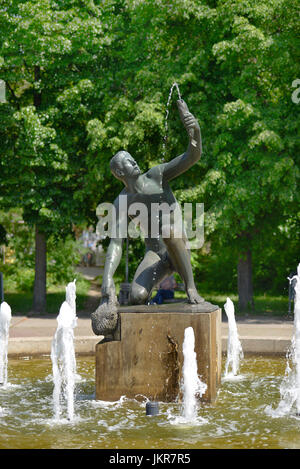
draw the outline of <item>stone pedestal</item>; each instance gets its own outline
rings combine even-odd
[[[215,400],[221,377],[221,310],[216,306],[206,302],[201,305],[190,305],[186,303],[177,303],[162,305],[148,305],[119,307],[119,325],[114,338],[108,341],[102,341],[96,345],[96,399],[111,401],[118,400],[123,395],[129,398],[135,398],[141,395],[153,400],[168,402],[174,401],[180,394],[180,384],[182,377],[183,356],[182,349],[185,328],[192,326],[195,336],[195,350],[197,357],[198,372],[203,382],[207,384],[207,392],[201,397],[205,401],[211,402]]]

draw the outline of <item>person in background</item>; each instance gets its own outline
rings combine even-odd
[[[173,299],[174,297],[174,290],[177,286],[177,282],[172,274],[171,276],[167,277],[160,283],[159,288],[155,297],[151,300],[151,304],[163,304],[164,300],[169,299]]]

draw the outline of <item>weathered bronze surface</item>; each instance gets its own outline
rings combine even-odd
[[[115,177],[123,182],[125,187],[114,202],[116,217],[116,236],[111,240],[107,251],[101,290],[102,295],[101,304],[91,316],[93,332],[99,335],[107,335],[114,331],[117,324],[118,314],[116,308],[116,295],[113,277],[122,257],[122,247],[124,239],[128,236],[127,231],[121,236],[122,228],[130,216],[130,208],[133,204],[142,203],[147,209],[148,216],[141,223],[141,232],[146,233],[145,240],[146,249],[144,257],[138,267],[132,282],[129,297],[130,305],[144,305],[148,303],[154,288],[168,275],[177,272],[182,278],[189,303],[195,305],[204,303],[204,299],[198,294],[194,281],[188,243],[183,227],[179,237],[177,228],[184,225],[178,223],[178,204],[170,187],[169,182],[197,163],[201,155],[202,147],[200,127],[194,116],[190,113],[186,104],[183,100],[177,100],[181,120],[187,131],[189,142],[185,153],[169,161],[153,167],[143,174],[132,156],[127,151],[119,151],[112,159],[110,164],[111,170]],[[168,204],[170,208],[170,217],[167,225],[162,216],[159,220],[158,233],[154,236],[148,225],[153,222],[152,215],[153,203],[160,204]],[[126,197],[128,211],[121,210],[121,195]],[[157,311],[153,307],[150,311]]]

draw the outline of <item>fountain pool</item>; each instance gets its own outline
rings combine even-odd
[[[287,448],[300,448],[300,417],[293,415],[274,418],[265,411],[268,405],[276,406],[280,400],[280,385],[285,372],[286,364],[285,358],[265,357],[245,357],[240,368],[238,378],[223,381],[219,391],[217,401],[213,404],[201,404],[198,409],[198,417],[190,424],[180,422],[176,417],[180,415],[181,403],[159,403],[159,416],[151,417],[145,415],[145,400],[141,395],[138,401],[121,398],[119,402],[110,403],[95,400],[95,368],[94,357],[77,357],[77,375],[75,395],[75,416],[72,422],[65,418],[58,421],[54,419],[52,395],[53,388],[52,367],[50,356],[39,358],[28,358],[10,359],[8,365],[8,383],[0,388],[0,449],[47,448],[57,449],[62,448],[135,449],[154,448],[175,449],[260,448],[264,449]]]

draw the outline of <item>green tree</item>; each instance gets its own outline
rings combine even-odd
[[[212,151],[212,166],[206,177],[207,191],[214,191],[214,201],[210,205],[209,213],[212,217],[216,235],[220,235],[224,244],[234,242],[234,248],[238,263],[239,308],[244,309],[253,303],[252,268],[252,252],[259,243],[268,244],[272,238],[272,234],[287,223],[291,216],[296,216],[299,204],[299,140],[295,133],[299,120],[298,109],[291,99],[293,79],[297,76],[299,55],[296,45],[297,26],[295,21],[296,3],[279,1],[265,2],[221,2],[222,14],[230,26],[227,39],[213,45],[213,52],[223,72],[223,86],[231,95],[231,99],[224,104],[222,111],[217,116],[215,128],[218,132]],[[264,256],[263,249],[259,254]]]
[[[8,103],[0,105],[1,121],[1,176],[6,182],[5,190],[1,193],[1,205],[23,205],[25,220],[36,225],[38,234],[45,238],[50,230],[63,231],[81,218],[95,223],[95,206],[102,201],[112,200],[121,188],[109,172],[109,159],[121,147],[136,156],[143,169],[181,153],[186,148],[186,136],[178,117],[174,97],[169,110],[167,150],[164,154],[166,104],[171,85],[176,80],[190,109],[199,119],[202,131],[204,152],[200,162],[174,183],[181,202],[204,202],[206,211],[206,234],[215,252],[231,251],[233,260],[238,264],[239,287],[241,308],[252,301],[251,255],[265,256],[260,246],[272,239],[276,245],[276,231],[290,225],[287,220],[296,218],[299,199],[299,142],[297,137],[298,109],[291,99],[293,81],[297,76],[299,26],[296,19],[296,0],[287,3],[283,0],[194,1],[100,0],[95,1],[65,0],[58,3],[50,0],[32,0],[28,2],[14,0],[1,10],[1,76],[7,83]],[[16,183],[22,189],[15,192]]]
[[[90,202],[91,192],[85,181],[86,168],[84,158],[85,121],[89,112],[86,104],[91,98],[92,80],[96,83],[99,51],[109,39],[103,32],[99,11],[91,1],[87,4],[80,1],[64,1],[57,3],[50,0],[35,0],[27,2],[16,0],[0,7],[1,19],[0,37],[1,77],[6,83],[7,103],[1,105],[1,155],[0,168],[2,187],[0,204],[4,207],[23,206],[24,221],[35,226],[35,277],[33,311],[42,313],[46,307],[46,239],[52,234],[64,236],[72,230],[72,225],[89,217],[93,207]]]
[[[221,257],[223,249],[231,250],[232,261],[236,262],[240,309],[253,305],[252,263],[253,249],[257,256],[264,256],[264,252],[256,247],[277,239],[271,233],[278,233],[292,215],[296,216],[299,199],[299,141],[296,136],[298,109],[291,99],[293,81],[297,75],[298,52],[297,41],[296,2],[287,3],[281,0],[198,2],[192,1],[157,2],[154,8],[152,1],[122,2],[123,9],[113,23],[114,40],[111,45],[112,52],[107,80],[105,113],[88,123],[90,160],[97,163],[108,184],[112,184],[108,169],[108,161],[112,154],[122,147],[133,153],[145,168],[160,161],[163,155],[164,117],[166,100],[171,84],[176,80],[190,108],[200,119],[204,144],[204,153],[199,164],[176,182],[179,201],[204,201],[206,210],[206,234]],[[184,149],[186,142],[173,99],[169,120],[168,159]]]

